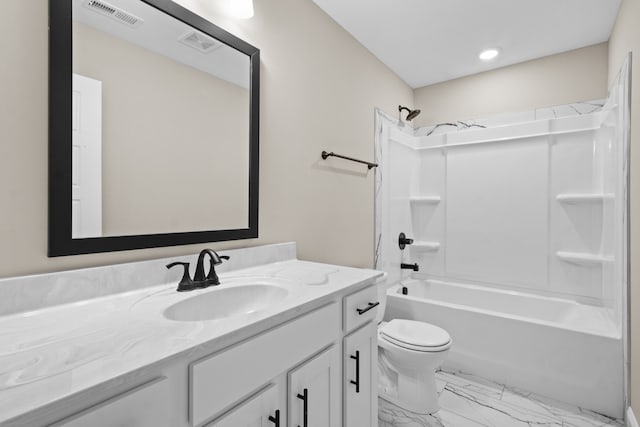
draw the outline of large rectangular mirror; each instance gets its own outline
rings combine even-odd
[[[56,256],[249,238],[257,237],[258,208],[259,50],[169,0],[50,0],[50,145],[49,256]]]

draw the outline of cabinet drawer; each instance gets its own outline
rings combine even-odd
[[[164,376],[151,382],[101,403],[51,426],[53,427],[170,427],[171,405],[168,381]]]
[[[378,306],[369,309],[370,304],[375,304],[378,302],[377,295],[377,287],[373,285],[345,297],[343,305],[344,315],[344,331],[349,332],[367,322],[375,319],[378,311]],[[367,310],[363,312],[362,310]]]
[[[189,417],[192,425],[197,426],[212,418],[223,410],[301,361],[309,357],[337,339],[339,332],[339,304],[333,303],[241,343],[229,349],[224,350],[190,365],[190,392]]]

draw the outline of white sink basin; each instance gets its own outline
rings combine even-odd
[[[169,319],[179,321],[199,321],[220,319],[238,316],[246,315],[264,310],[288,296],[288,291],[282,287],[269,284],[251,284],[249,285],[239,285],[231,287],[220,287],[204,293],[200,293],[168,307],[164,312],[164,316]]]

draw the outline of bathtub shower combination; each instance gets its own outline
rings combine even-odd
[[[376,174],[376,267],[389,274],[385,319],[403,318],[424,321],[444,328],[454,340],[444,367],[465,372],[621,419],[626,404],[627,226],[629,95],[629,66],[627,61],[605,101],[570,105],[478,121],[422,128],[414,131],[378,111],[376,119],[376,161],[381,165]],[[397,238],[402,231],[415,242],[401,251]],[[418,273],[400,269],[400,263],[418,263]]]

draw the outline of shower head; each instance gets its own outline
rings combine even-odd
[[[410,111],[406,118],[407,121],[411,121],[411,120],[419,115],[421,111],[419,109],[415,109],[415,110]]]
[[[400,115],[403,110],[407,110],[408,114],[406,118],[406,121],[410,121],[419,115],[422,112],[419,109],[411,110],[408,108],[400,105],[398,108]]]

